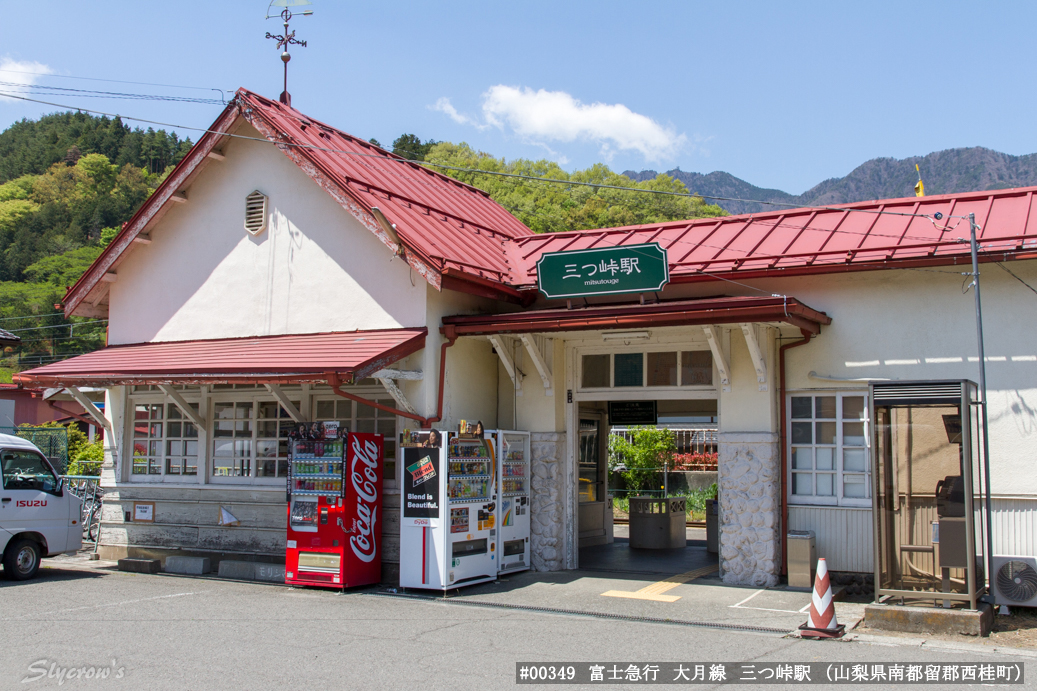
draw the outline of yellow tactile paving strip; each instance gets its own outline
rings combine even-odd
[[[674,602],[680,599],[680,596],[672,596],[662,594],[680,585],[695,579],[718,571],[718,565],[712,565],[672,576],[636,591],[622,591],[612,590],[602,593],[602,596],[665,602]]]

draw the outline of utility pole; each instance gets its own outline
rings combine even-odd
[[[969,213],[973,285],[975,292],[975,302],[979,363],[979,383],[981,399],[982,453],[983,461],[984,483],[986,491],[985,508],[987,516],[986,525],[986,565],[985,569],[988,583],[992,582],[992,557],[993,551],[992,522],[991,475],[990,470],[988,429],[988,399],[985,370],[985,356],[978,260],[977,233],[977,226],[974,213]]]

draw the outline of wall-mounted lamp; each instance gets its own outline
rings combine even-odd
[[[382,211],[377,207],[372,207],[371,210],[373,215],[382,229],[393,243],[397,245],[397,254],[401,256],[404,254],[404,247],[401,239],[396,231],[396,225],[390,223]]]

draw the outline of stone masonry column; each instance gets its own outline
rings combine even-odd
[[[535,571],[554,571],[564,569],[565,517],[565,444],[566,434],[562,432],[533,432],[531,436],[531,509],[530,513],[531,535],[531,562]]]
[[[778,435],[770,432],[721,432],[718,437],[718,479],[720,506],[720,566],[724,583],[765,587],[777,585],[780,573],[780,462]]]

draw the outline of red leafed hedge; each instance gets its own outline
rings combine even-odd
[[[718,453],[686,453],[673,455],[673,469],[677,471],[717,471]]]

